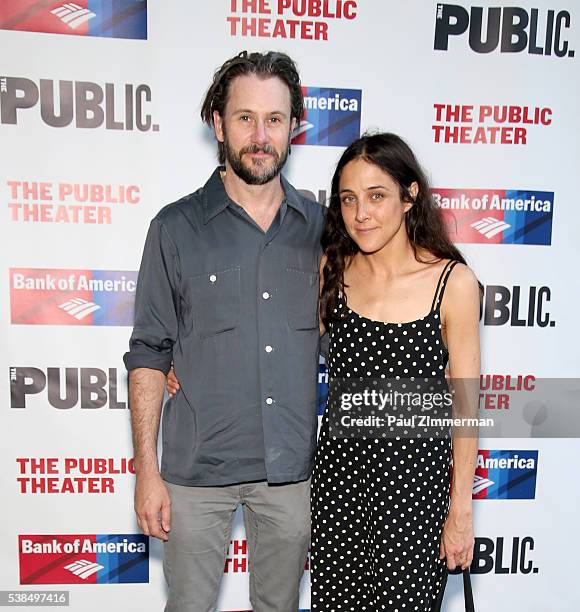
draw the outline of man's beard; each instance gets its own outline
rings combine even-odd
[[[236,175],[240,177],[245,183],[252,185],[264,185],[279,175],[286,162],[289,150],[290,136],[288,140],[288,145],[281,155],[270,145],[265,145],[261,146],[256,144],[244,147],[238,151],[233,150],[226,136],[224,143],[225,153],[226,158]],[[273,164],[267,165],[268,159],[255,160],[251,160],[249,166],[242,161],[243,156],[248,153],[257,153],[262,152],[272,155]]]

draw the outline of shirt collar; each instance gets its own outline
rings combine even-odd
[[[293,186],[287,181],[283,175],[281,175],[281,181],[287,203],[298,212],[301,214],[305,221],[308,221],[307,217],[305,204],[303,198]]]
[[[225,190],[221,177],[220,172],[225,169],[222,167],[217,167],[204,186],[204,224],[206,224],[215,216],[224,210],[229,205],[229,199]]]
[[[220,173],[226,169],[222,166],[218,166],[206,183],[204,187],[204,224],[206,224],[214,217],[227,208],[231,201],[226,192]],[[281,174],[281,182],[287,204],[293,208],[302,215],[305,220],[307,220],[305,205],[302,198],[295,188]]]

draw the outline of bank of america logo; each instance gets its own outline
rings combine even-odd
[[[293,132],[291,143],[297,145],[336,146],[347,146],[354,140],[360,136],[360,130],[362,103],[362,90],[310,86],[302,88],[304,99],[304,111],[297,129]]]
[[[96,16],[96,14],[88,9],[73,3],[66,3],[59,7],[52,10],[51,13],[58,17],[61,21],[67,25],[72,29],[74,29]]]
[[[486,238],[491,238],[504,231],[511,226],[503,220],[499,220],[493,217],[486,217],[470,225]]]
[[[102,307],[97,304],[80,298],[74,298],[58,306],[63,310],[78,320],[81,320]]]
[[[474,475],[473,490],[473,495],[477,494],[495,484],[493,481],[478,475]]]
[[[292,135],[293,139],[297,137],[311,129],[315,127],[313,124],[305,120],[301,120],[300,124],[296,127]]]
[[[79,560],[65,566],[63,567],[84,580],[85,580],[90,576],[98,572],[99,570],[104,568],[104,566],[97,563],[86,560]]]

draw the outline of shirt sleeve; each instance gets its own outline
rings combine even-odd
[[[134,328],[129,343],[129,350],[124,356],[124,362],[128,371],[137,368],[147,368],[159,370],[166,374],[169,370],[173,359],[173,346],[177,338],[179,297],[177,289],[179,275],[178,252],[167,231],[158,219],[154,219],[150,225],[145,244],[136,287]]]

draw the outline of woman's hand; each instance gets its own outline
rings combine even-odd
[[[469,567],[473,559],[474,538],[473,525],[471,506],[471,499],[467,504],[460,506],[451,505],[448,516],[445,522],[442,535],[440,547],[440,559],[446,558],[448,570],[453,570],[460,565],[462,570]]]
[[[176,395],[180,388],[179,382],[174,372],[173,365],[172,365],[166,379],[166,386],[168,394],[172,399]]]

